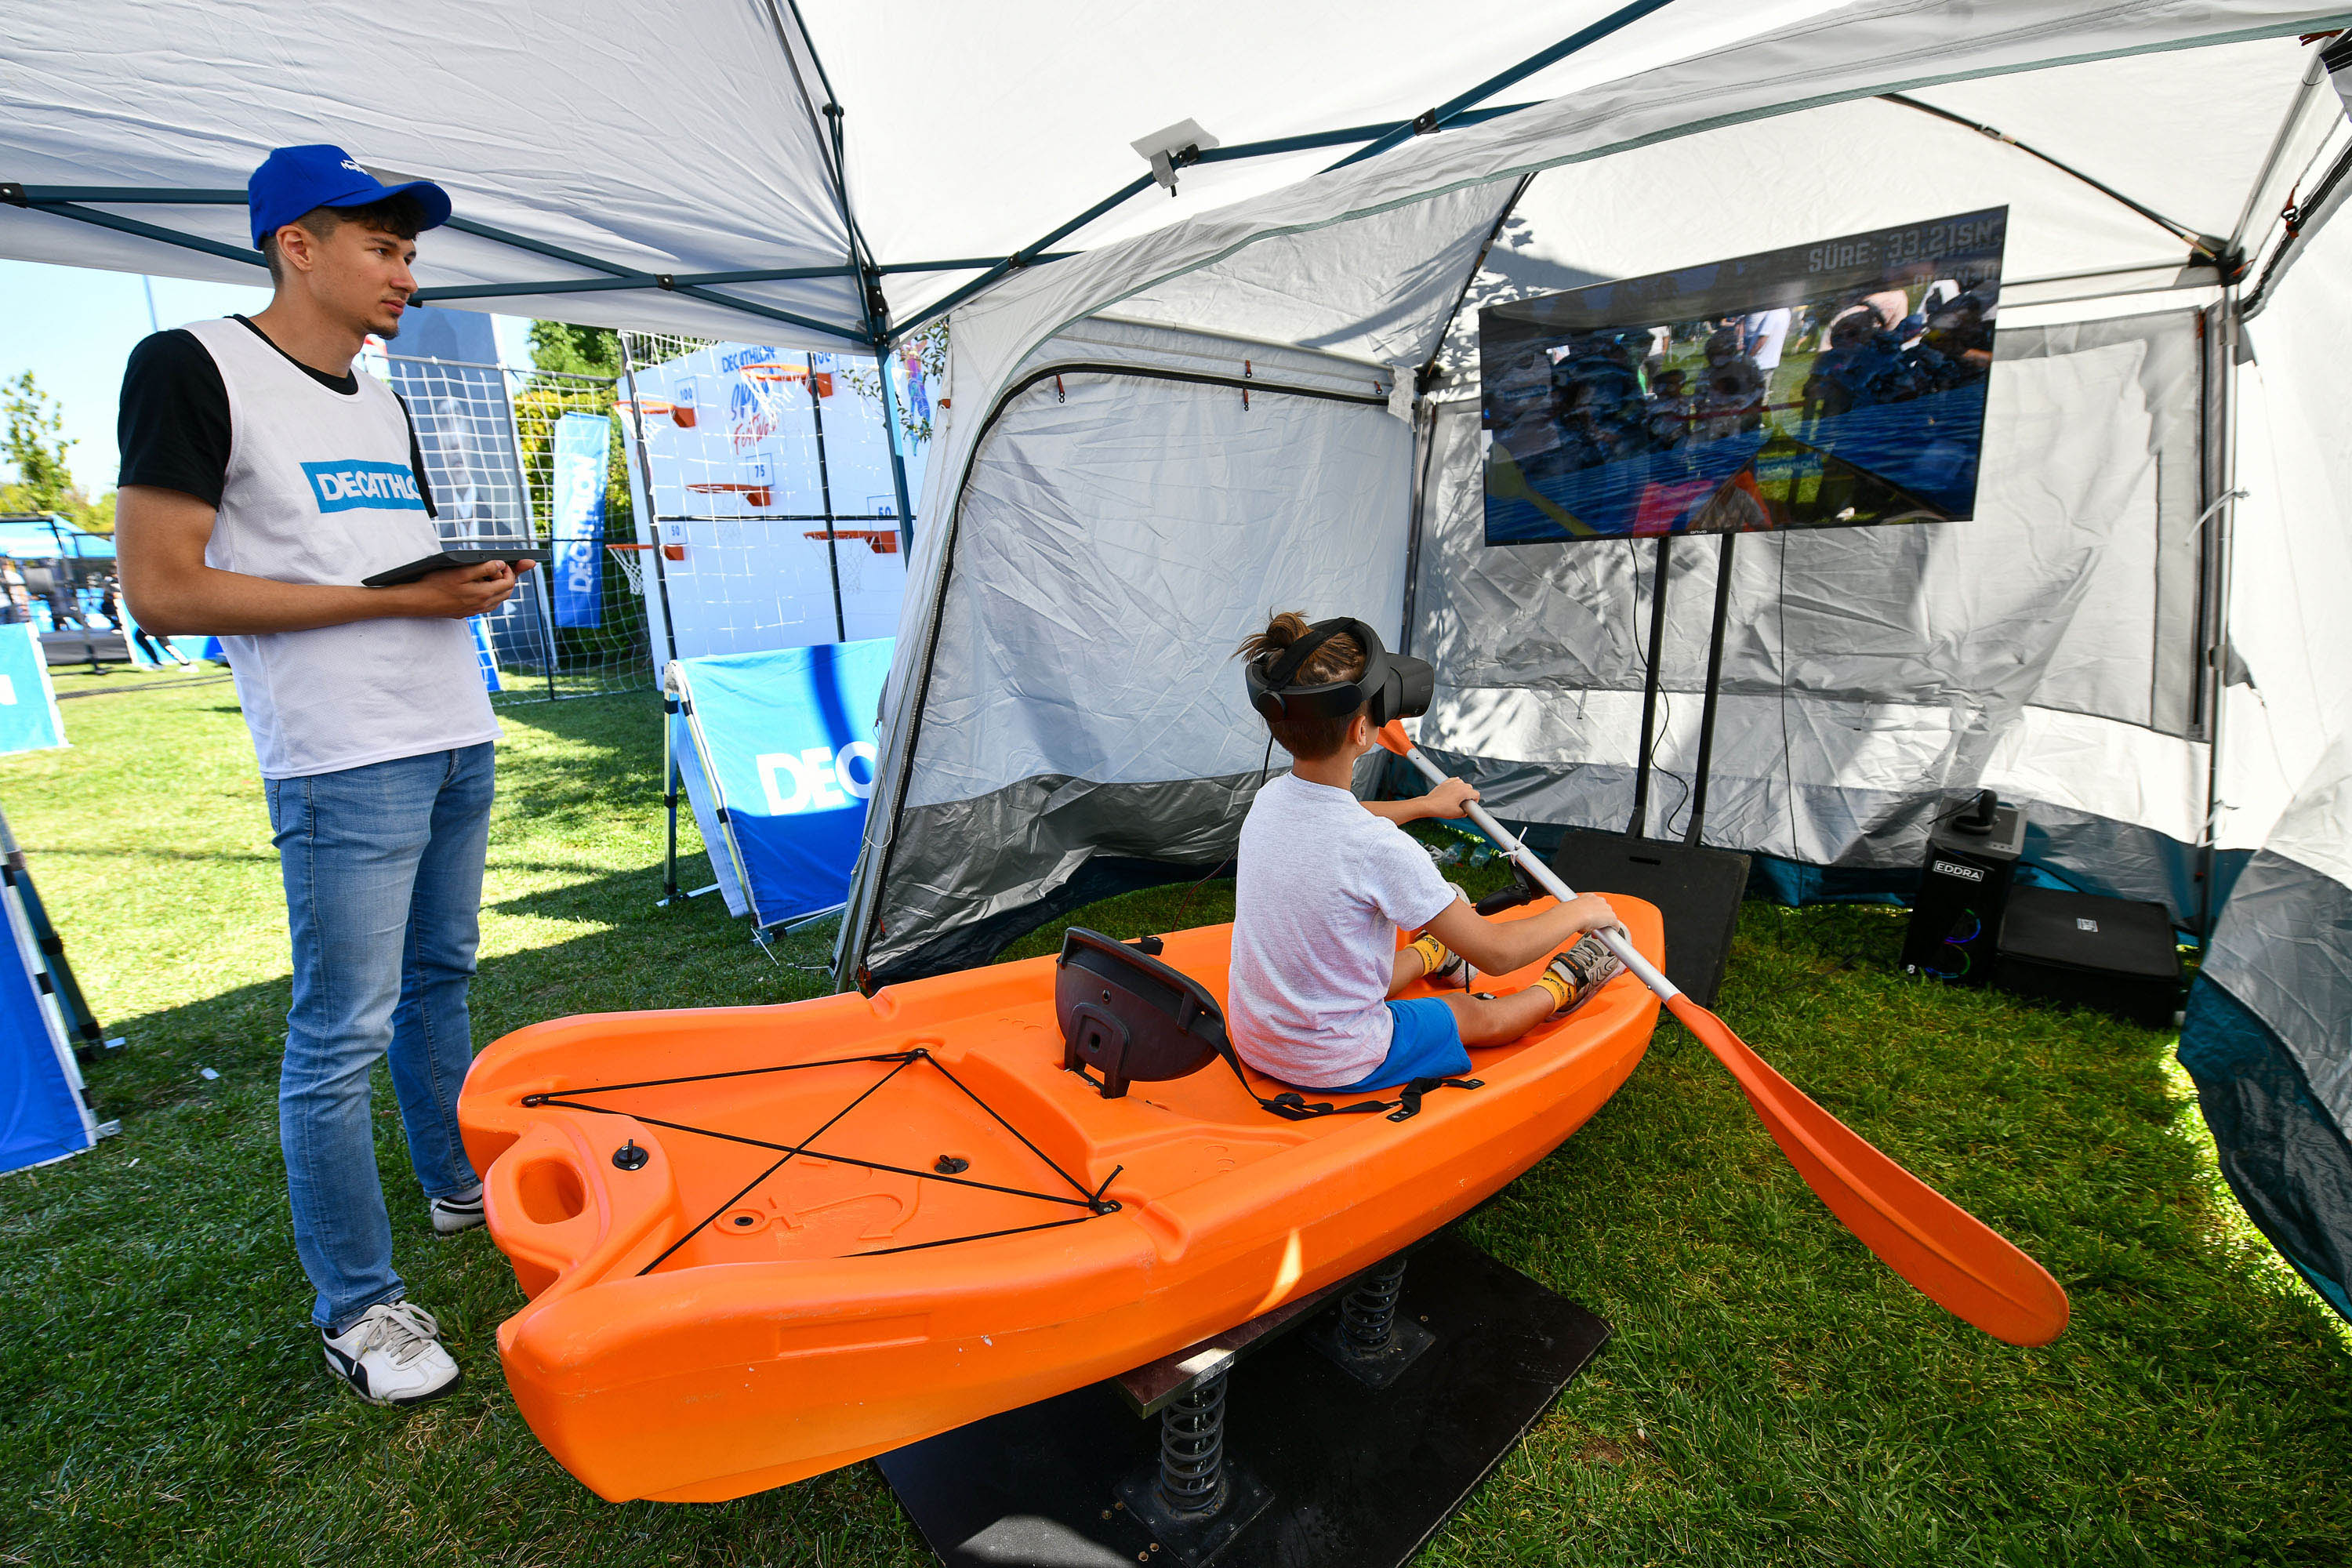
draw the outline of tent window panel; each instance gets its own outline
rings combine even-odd
[[[1118,784],[1255,773],[1265,732],[1246,704],[1232,649],[1274,606],[1358,615],[1392,633],[1402,605],[1411,431],[1380,407],[1254,387],[1246,407],[1237,387],[1075,370],[1033,385],[1003,408],[973,464],[961,500],[952,567],[907,798],[911,808],[971,798],[1043,775]]]
[[[2199,468],[2200,393],[2195,312],[2176,310],[2142,316],[2005,331],[1996,345],[2000,363],[2047,384],[2066,363],[2114,362],[2118,351],[2137,354],[2121,414],[2063,403],[2054,411],[2069,430],[2085,425],[2105,434],[2105,449],[2063,451],[2058,460],[2074,467],[2094,460],[2118,473],[2147,464],[2123,513],[2114,518],[2084,592],[2085,608],[2072,618],[2032,700],[2040,707],[2122,720],[2176,736],[2187,734],[2193,719],[2200,552],[2192,531],[2201,507]],[[1997,453],[2016,481],[1997,491],[2000,502],[2031,515],[2037,476],[2021,452],[1995,447],[1996,427],[1988,427],[1986,477],[1998,481]],[[2102,379],[2073,377],[2093,397]],[[1980,521],[2002,515],[1979,497]]]

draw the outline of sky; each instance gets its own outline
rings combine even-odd
[[[114,488],[118,463],[115,426],[122,368],[132,347],[151,331],[148,293],[138,275],[0,259],[0,381],[12,381],[27,369],[63,416],[68,462],[83,492],[94,498]],[[153,321],[164,329],[231,313],[252,314],[268,303],[268,290],[234,285],[152,278]],[[502,358],[510,363],[528,365],[527,321],[495,316]],[[15,479],[14,467],[0,461],[0,478]]]

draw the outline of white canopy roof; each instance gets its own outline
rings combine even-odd
[[[1461,0],[1433,30],[1427,8],[1382,0],[1280,6],[1205,0],[1177,14],[1051,3],[965,6],[842,0],[705,0],[662,13],[596,0],[527,14],[430,0],[391,10],[317,0],[287,26],[238,8],[92,4],[27,10],[0,44],[0,180],[30,187],[233,193],[272,145],[332,141],[372,166],[442,181],[471,230],[435,234],[419,268],[428,288],[516,289],[472,297],[500,310],[594,323],[730,333],[826,348],[868,333],[849,218],[901,324],[981,271],[893,269],[929,261],[993,259],[1032,244],[1148,173],[1129,142],[1189,116],[1233,145],[1403,121],[1619,11],[1600,0],[1533,7],[1503,0]],[[2227,237],[2286,106],[2255,45],[2244,79],[2160,57],[2097,70],[2063,93],[1973,78],[2031,65],[2332,25],[2305,5],[2031,3],[2000,8],[1672,0],[1492,97],[1487,107],[1550,98],[1540,107],[1407,145],[1310,186],[1336,212],[1457,178],[1487,178],[1532,148],[1572,144],[1574,125],[1615,126],[1620,100],[1638,91],[1660,136],[1679,125],[1908,84],[1921,100],[1999,126],[2193,228]],[[1176,197],[1147,188],[1054,244],[1084,248],[1213,213],[1188,247],[1230,245],[1249,222],[1244,203],[1347,155],[1335,145],[1181,170]],[[244,282],[255,264],[36,210],[0,205],[0,255]],[[90,200],[86,209],[247,248],[242,205]],[[2124,213],[2106,254],[2132,260],[2179,256],[2162,231]],[[822,275],[709,283],[700,293],[641,287],[645,278],[803,269]],[[2116,108],[2150,100],[2200,103],[2171,137]],[[832,171],[827,101],[840,104],[849,217]],[[1077,289],[1061,262],[1020,279],[1029,292]],[[1670,64],[1689,86],[1670,98],[1652,89]],[[591,291],[530,292],[529,283],[561,279]],[[1875,145],[1843,153],[1883,171]],[[1972,133],[1938,123],[1949,144]]]

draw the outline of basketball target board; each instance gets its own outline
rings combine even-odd
[[[903,557],[877,548],[862,533],[898,531],[891,468],[871,358],[796,353],[768,346],[632,337],[634,381],[623,384],[622,418],[638,447],[627,467],[640,545],[661,547],[640,555],[656,665],[678,658],[772,649],[885,636],[895,630],[905,579]],[[910,492],[921,484],[921,449],[909,446],[906,458]]]

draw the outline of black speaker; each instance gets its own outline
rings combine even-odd
[[[1990,980],[1998,939],[2017,860],[2022,849],[2027,821],[2020,808],[1999,805],[1987,791],[1963,814],[1937,825],[1928,837],[1928,851],[1901,956],[1905,972],[1970,985],[1983,985]]]
[[[1664,973],[1703,1006],[1713,1006],[1724,974],[1739,906],[1748,879],[1748,857],[1735,852],[1603,832],[1567,828],[1549,864],[1570,888],[1580,893],[1622,894],[1655,904],[1662,913],[1665,940]]]
[[[2017,994],[2074,1003],[2107,1012],[2153,1028],[2168,1028],[2181,1004],[2182,982],[2177,942],[2167,906],[2036,887],[2019,887],[2011,894],[2000,927],[1992,984]]]

